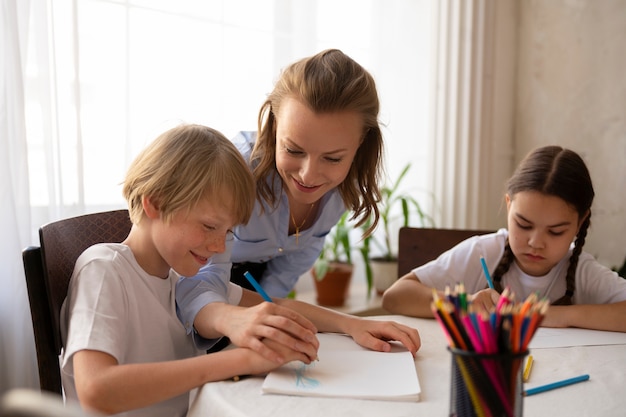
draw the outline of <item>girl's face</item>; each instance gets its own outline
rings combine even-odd
[[[276,150],[276,167],[286,187],[288,195],[295,201],[302,204],[312,204],[321,198],[325,193],[341,184],[347,176],[361,141],[363,132],[363,121],[361,115],[353,111],[346,111],[316,114],[297,100],[292,98],[287,98],[283,102],[277,115]]]
[[[559,197],[547,195],[534,191],[522,191],[512,196],[506,195],[508,218],[509,242],[517,264],[523,272],[532,276],[542,276],[548,273],[559,261],[565,257],[571,244],[575,238],[582,220],[575,209]]]
[[[196,275],[201,267],[207,264],[208,260],[215,254],[224,252],[226,241],[232,234],[231,229],[234,225],[234,219],[225,205],[212,203],[208,198],[202,200],[188,212],[184,210],[180,210],[175,213],[169,222],[164,222],[157,211],[156,217],[152,221],[151,233],[154,250],[153,268],[162,273],[156,274],[142,265],[146,271],[158,276],[165,276],[170,267],[181,275],[189,277]]]

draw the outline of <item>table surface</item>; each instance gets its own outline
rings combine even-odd
[[[252,377],[237,381],[225,381],[206,384],[196,392],[187,417],[229,416],[238,417],[252,416],[257,417],[308,417],[322,417],[370,416],[374,417],[419,416],[431,417],[448,415],[449,405],[450,355],[446,348],[447,342],[436,320],[411,318],[402,316],[373,316],[378,320],[396,320],[419,330],[423,345],[414,360],[422,391],[419,402],[400,402],[345,399],[317,398],[261,394],[262,377]],[[590,374],[589,381],[524,398],[524,415],[536,417],[547,416],[626,416],[626,345],[610,345],[605,346],[581,346],[561,348],[533,349],[534,364],[530,379],[524,386],[528,388],[583,374]]]

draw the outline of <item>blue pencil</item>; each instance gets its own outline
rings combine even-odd
[[[247,271],[243,273],[246,278],[255,289],[262,297],[265,301],[270,302],[272,302],[272,300],[269,296],[251,274]]]
[[[494,285],[488,269],[485,261],[484,257],[481,256],[480,259],[483,270],[488,284],[489,288],[494,289]]]
[[[586,381],[590,378],[588,374],[584,374],[579,376],[559,381],[544,385],[529,389],[524,391],[523,395],[528,396],[559,388],[563,387],[580,382]]]

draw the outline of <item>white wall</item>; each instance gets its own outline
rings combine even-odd
[[[596,194],[592,211],[592,223],[585,249],[598,257],[599,261],[609,266],[621,265],[626,255],[626,0],[562,0],[540,1],[519,1],[517,76],[517,89],[514,139],[516,164],[532,148],[549,144],[558,144],[580,153],[590,169]]]

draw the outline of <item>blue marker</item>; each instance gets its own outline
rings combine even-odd
[[[270,302],[272,302],[272,300],[269,296],[251,274],[247,271],[243,273],[246,278],[255,289],[262,297],[265,301]]]

